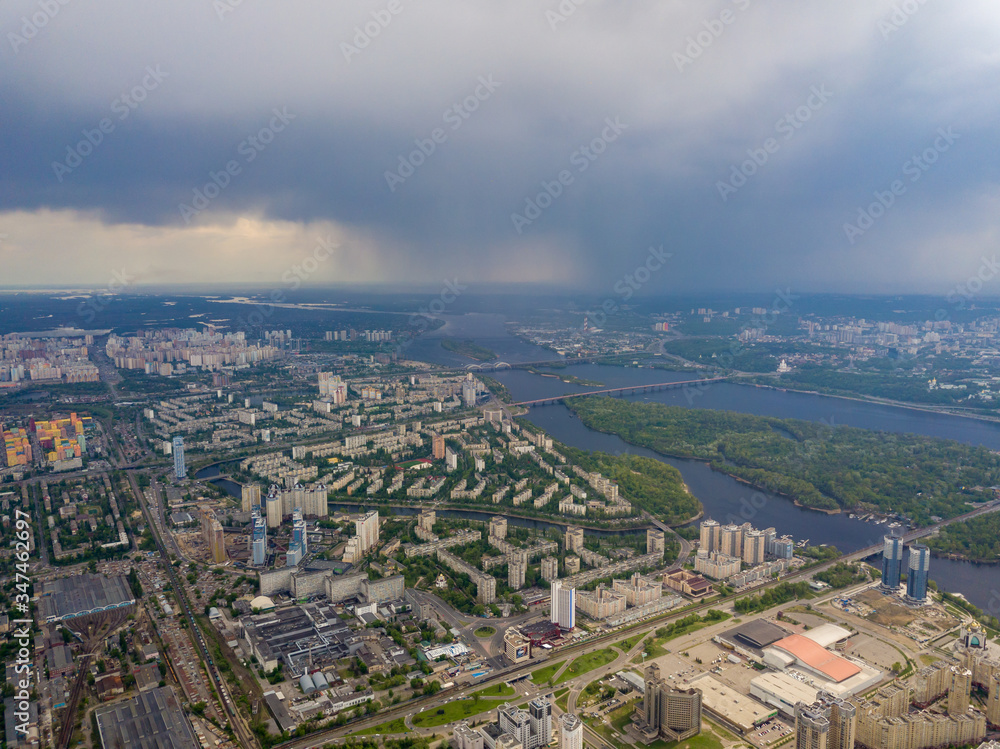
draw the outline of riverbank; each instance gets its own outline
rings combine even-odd
[[[1000,423],[1000,416],[994,417],[986,415],[971,414],[967,412],[951,410],[946,406],[937,406],[885,399],[861,395],[846,395],[816,390],[805,390],[792,387],[783,387],[758,383],[743,383],[736,380],[728,380],[731,384],[747,387],[753,387],[777,391],[832,398],[869,404],[895,407],[909,410],[964,418],[991,423]]]

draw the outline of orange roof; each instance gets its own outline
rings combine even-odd
[[[773,646],[786,651],[811,668],[825,675],[835,682],[841,682],[861,672],[860,667],[822,647],[814,641],[804,636],[797,634],[793,634],[774,643]]]

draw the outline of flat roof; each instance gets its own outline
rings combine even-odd
[[[750,682],[751,688],[755,687],[779,698],[792,708],[799,702],[810,704],[816,701],[818,690],[811,686],[784,673],[778,672],[768,672],[755,677]]]
[[[722,633],[720,637],[724,639],[733,641],[739,644],[756,650],[760,650],[788,636],[788,632],[780,627],[764,619],[757,619],[738,626]]]
[[[742,694],[708,675],[703,675],[690,682],[689,686],[698,688],[702,694],[702,704],[712,712],[724,718],[744,732],[749,731],[777,714],[777,709],[762,704]]]
[[[198,743],[190,723],[180,706],[180,702],[172,687],[166,686],[143,692],[134,698],[96,709],[95,713],[101,740],[105,747],[127,746],[131,749],[161,749],[165,747],[196,747]]]
[[[798,634],[794,634],[775,642],[772,646],[788,653],[809,667],[823,674],[835,682],[841,682],[861,673],[861,668],[855,664],[827,650],[810,638]]]

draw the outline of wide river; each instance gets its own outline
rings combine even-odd
[[[774,527],[780,535],[786,534],[814,545],[829,544],[848,552],[879,542],[886,531],[886,525],[851,519],[846,514],[831,516],[797,507],[789,499],[753,489],[696,461],[667,458],[652,451],[627,444],[619,438],[589,429],[564,405],[534,407],[526,417],[561,442],[574,447],[617,454],[628,453],[652,457],[677,467],[690,491],[702,502],[706,516],[721,521],[751,522],[759,528]],[[845,425],[876,430],[922,434],[1000,450],[1000,424],[908,408],[877,405],[854,400],[718,382],[701,388],[679,388],[627,397],[632,400],[822,422],[834,426]],[[518,362],[557,359],[551,351],[525,343],[507,333],[500,315],[444,316],[446,326],[414,342],[403,355],[415,359],[451,366],[473,361],[440,348],[440,336],[468,338],[497,352],[503,361]],[[1000,617],[1000,565],[976,565],[936,558],[931,561],[931,577],[945,590],[961,593],[974,603]],[[640,367],[625,368],[582,363],[553,372],[598,382],[608,387],[694,380],[695,374]],[[488,374],[503,383],[517,402],[601,388],[571,384],[521,370],[502,370]]]

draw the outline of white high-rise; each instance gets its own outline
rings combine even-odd
[[[356,535],[359,540],[359,553],[363,555],[376,545],[379,539],[379,515],[377,511],[372,511],[355,521],[356,529]]]
[[[562,629],[572,630],[575,626],[576,592],[574,588],[564,588],[561,580],[556,580],[551,583],[551,614],[550,619],[551,623],[556,624]]]
[[[570,713],[565,713],[559,718],[562,740],[561,745],[561,749],[583,749],[583,726],[582,722],[577,715]]]

